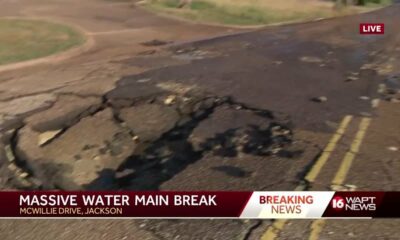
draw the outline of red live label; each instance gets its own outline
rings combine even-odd
[[[382,23],[361,23],[359,27],[360,33],[361,34],[384,34],[385,30],[384,29],[384,24]]]

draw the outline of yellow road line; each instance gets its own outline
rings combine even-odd
[[[322,154],[312,168],[305,178],[307,181],[312,182],[316,179],[324,165],[325,165],[336,145],[341,138],[345,132],[347,128],[353,117],[349,115],[345,116],[334,135],[333,135],[328,144],[325,148]],[[261,238],[261,240],[274,240],[283,229],[287,221],[288,220],[284,220],[281,219],[274,221],[274,222],[266,231]],[[296,188],[296,191],[300,191],[303,190],[301,185]]]
[[[371,120],[370,118],[363,118],[359,126],[359,129],[352,143],[349,151],[348,151],[343,159],[339,169],[336,174],[332,182],[332,185],[341,185],[343,184],[352,164],[353,161],[356,155],[359,151],[361,145],[366,133],[368,127],[369,127]]]
[[[351,145],[350,150],[346,153],[336,174],[331,183],[333,185],[341,185],[343,184],[352,165],[354,159],[356,155],[359,151],[367,130],[370,124],[371,120],[370,118],[363,118],[360,123],[358,131]],[[319,236],[322,231],[326,221],[325,219],[314,220],[311,226],[311,230],[309,240],[318,240]]]
[[[312,167],[311,169],[306,176],[305,179],[310,182],[314,182],[317,177],[329,158],[331,154],[334,150],[338,142],[341,138],[345,132],[348,126],[352,119],[352,116],[348,115],[349,116],[345,116],[336,132],[331,139],[328,144],[325,148],[322,154],[317,161]]]
[[[280,219],[275,221],[274,222],[263,235],[261,238],[261,240],[271,240],[275,239],[280,232],[281,231],[282,231],[285,225],[288,220],[284,219]]]
[[[309,238],[309,240],[318,240],[319,238],[319,234],[321,233],[324,226],[326,222],[324,219],[314,220],[311,226],[311,232]]]

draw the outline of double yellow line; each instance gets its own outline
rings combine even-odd
[[[335,149],[337,144],[344,134],[353,117],[349,115],[345,116],[334,135],[332,137],[321,155],[311,169],[307,174],[305,178],[307,181],[311,183],[315,181],[323,167],[327,162],[332,153]]]
[[[356,155],[359,151],[363,140],[366,134],[366,132],[370,124],[371,120],[370,118],[363,118],[360,123],[358,131],[349,149],[346,153],[336,174],[331,183],[332,186],[339,186],[343,184],[347,176]],[[310,237],[309,235],[309,240],[318,240],[321,232],[326,223],[325,219],[314,220],[311,226]]]
[[[359,150],[371,121],[371,118],[363,118],[360,123],[358,131],[352,143],[350,148],[345,155],[337,172],[331,184],[334,185],[342,185],[350,169],[354,159]],[[327,162],[338,143],[346,131],[354,116],[347,115],[345,116],[335,133],[332,137],[322,153],[305,177],[306,181],[313,183],[316,179]],[[261,238],[261,240],[274,240],[283,229],[288,220],[276,220],[267,230]],[[325,220],[322,219],[313,221],[309,238],[309,240],[317,240],[325,224]]]
[[[356,155],[359,151],[363,140],[366,134],[366,132],[370,124],[371,120],[370,118],[363,118],[360,123],[358,131],[352,143],[350,148],[347,152],[342,161],[340,167],[332,181],[332,185],[341,185],[343,184],[352,164],[354,159]]]

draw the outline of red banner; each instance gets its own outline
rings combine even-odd
[[[227,218],[270,219],[283,218],[287,219],[328,218],[395,218],[400,217],[400,192],[335,192],[331,191],[321,192],[304,191],[270,192],[179,192],[169,191],[127,192],[121,191],[105,192],[89,192],[40,191],[36,192],[0,192],[0,218]]]
[[[227,217],[234,218],[239,217],[241,213],[252,193],[250,192],[145,192],[0,192],[0,217],[168,217],[172,218],[187,217]]]

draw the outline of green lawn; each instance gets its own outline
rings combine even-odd
[[[180,0],[147,0],[144,6],[150,10],[155,12],[159,12],[200,22],[225,24],[230,25],[261,25],[282,22],[301,21],[345,15],[366,11],[372,8],[381,6],[383,4],[372,4],[367,7],[363,7],[357,6],[338,9],[334,7],[334,2],[315,0],[283,0],[279,1],[273,0],[193,0],[192,4],[183,8],[178,8]],[[381,0],[384,2],[389,2],[392,0]]]
[[[8,19],[0,19],[0,65],[18,62],[47,56],[70,48],[85,43],[85,37],[78,31],[64,25],[38,20]]]

